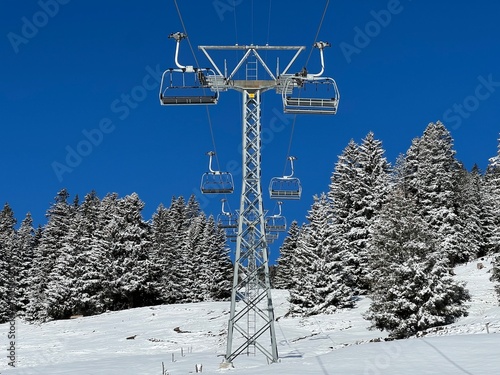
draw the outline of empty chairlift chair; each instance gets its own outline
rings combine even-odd
[[[178,68],[170,68],[164,71],[161,81],[159,97],[161,105],[200,105],[217,104],[219,96],[219,92],[215,73],[210,68],[196,68],[192,66],[183,66],[178,61],[178,57],[180,42],[187,37],[185,34],[178,32],[170,35],[169,38],[173,38],[177,41],[175,56],[175,62]]]
[[[318,42],[313,45],[320,50],[321,64],[321,72],[314,74],[309,74],[305,68],[299,73],[284,77],[284,87],[282,91],[283,109],[285,113],[294,114],[336,114],[340,98],[340,94],[334,78],[322,77],[324,70],[324,60],[323,49],[331,45],[326,42]]]
[[[281,210],[282,202],[277,202],[278,206],[279,206],[279,210],[278,214],[270,216],[266,218],[266,231],[271,232],[282,232],[286,231],[286,218],[282,215]]]
[[[275,177],[271,179],[269,187],[270,197],[272,199],[287,200],[295,200],[300,199],[302,191],[301,183],[299,179],[293,176],[294,172],[294,168],[293,161],[297,159],[293,156],[289,156],[287,160],[290,160],[291,166],[291,174],[280,177]]]
[[[266,241],[268,244],[272,244],[274,241],[278,239],[279,235],[277,232],[266,232]]]
[[[215,152],[211,151],[207,153],[209,156],[209,171],[202,175],[200,190],[205,194],[228,194],[234,192],[234,185],[232,175],[228,172],[217,171],[212,169],[212,160]]]
[[[225,211],[224,207],[225,203],[227,200],[225,199],[221,200],[222,204],[222,208],[221,212],[218,216],[218,224],[220,228],[229,229],[236,229],[238,226],[238,215],[230,212]]]
[[[225,211],[224,206],[227,199],[221,199],[222,207],[221,212],[218,216],[217,222],[219,227],[225,229],[226,237],[232,242],[236,242],[238,223],[238,215],[230,212]]]

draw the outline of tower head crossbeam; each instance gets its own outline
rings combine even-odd
[[[224,77],[225,84],[229,87],[239,90],[252,89],[259,90],[263,90],[275,88],[280,84],[279,77],[286,75],[288,71],[299,55],[307,47],[303,46],[272,46],[266,45],[262,46],[256,45],[234,45],[230,46],[200,46],[198,47],[205,55],[212,65],[214,69],[220,76]],[[252,83],[247,80],[234,80],[235,75],[252,54],[254,56],[269,76],[270,80],[261,80]],[[221,70],[208,51],[236,51],[234,50],[247,51],[229,74],[223,74]],[[272,71],[260,55],[258,51],[295,51],[294,55],[291,59],[288,64],[281,72],[277,71],[276,76]]]

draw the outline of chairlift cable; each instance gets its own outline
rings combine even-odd
[[[209,123],[209,127],[211,136],[213,149],[215,153],[215,158],[218,170],[220,170],[220,165],[218,157],[213,129],[210,113],[210,112],[207,105],[206,107],[207,117]],[[177,0],[173,0],[181,23],[184,33],[184,34],[189,35],[187,32],[187,29],[184,22],[180,9],[178,5]],[[189,37],[185,38],[187,39],[189,46],[197,67],[199,67],[198,59],[197,58],[191,43]]]
[[[178,5],[177,0],[174,0],[174,1],[179,18],[185,35],[189,37],[185,38],[187,39],[189,46],[196,63],[196,66],[200,66],[198,62],[197,58],[191,43],[190,40],[188,32],[187,34],[187,29],[183,20],[183,18],[180,9]]]
[[[288,159],[291,155],[291,150],[293,141],[295,125],[296,124],[297,114],[295,114],[293,120],[291,128],[291,132],[290,136],[289,143],[288,147],[284,164],[283,173],[284,176],[286,172],[286,168],[288,164]]]
[[[297,117],[297,115],[295,114],[292,125],[292,130],[291,132],[289,144],[287,152],[287,157],[285,160],[284,170],[283,174],[285,174],[287,163],[288,158],[290,155],[292,144],[294,132],[295,125]],[[323,22],[327,12],[330,0],[327,0],[325,4],[324,10],[314,39],[314,43],[317,42],[318,37],[322,27]],[[310,59],[312,55],[313,49],[314,48],[311,48],[307,59],[306,62],[305,66],[307,66]]]
[[[236,6],[234,6],[233,13],[234,22],[235,36],[235,44],[237,45],[239,42],[237,24]]]
[[[323,14],[318,27],[313,43],[316,43],[318,40],[319,33],[320,33],[323,22],[326,15],[330,0],[327,0],[324,9]],[[313,49],[311,48],[308,58],[307,58],[305,66],[307,66],[308,63],[311,57]]]
[[[210,133],[213,147],[213,151],[215,152],[215,160],[217,165],[217,169],[220,170],[221,170],[217,152],[215,138],[213,130],[212,122],[209,108],[207,107],[209,106],[205,106],[206,108],[207,117],[209,124]]]
[[[254,42],[254,2],[255,1],[251,0],[251,42],[252,46]]]
[[[267,40],[267,44],[269,44],[270,38],[271,20],[271,14],[272,4],[272,0],[269,0],[269,6],[268,23],[268,29]]]
[[[239,38],[237,22],[237,6],[234,6],[233,12],[235,36],[236,40],[235,41],[235,45],[239,45]],[[239,100],[239,117],[241,118],[243,115],[243,110],[242,112],[243,104],[243,99],[240,95]],[[239,60],[239,51],[235,49],[234,54],[236,56],[236,60]],[[239,71],[237,74],[239,75]]]
[[[269,45],[270,39],[270,27],[271,23],[272,7],[272,0],[269,0],[269,4],[268,19],[268,29],[267,34],[266,45]],[[266,51],[265,54],[265,61],[267,61],[268,53],[268,51]]]

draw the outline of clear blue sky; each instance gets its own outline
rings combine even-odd
[[[60,189],[67,188],[70,194],[83,196],[94,189],[101,198],[108,192],[116,192],[122,196],[136,191],[146,204],[144,218],[149,219],[160,203],[169,205],[171,197],[196,193],[205,212],[216,215],[220,212],[220,196],[202,197],[199,193],[199,180],[208,165],[207,151],[214,150],[206,108],[160,107],[158,99],[157,71],[173,66],[175,42],[166,38],[172,32],[183,30],[173,0],[134,1],[54,0],[29,1],[1,0],[0,5],[0,122],[2,131],[0,201],[10,203],[19,221],[30,211],[37,225],[45,223],[45,212]],[[267,191],[270,178],[282,174],[295,121],[290,153],[297,157],[296,174],[303,183],[303,200],[284,203],[283,210],[290,222],[295,219],[303,223],[313,195],[326,191],[338,156],[351,138],[358,142],[371,130],[382,141],[390,162],[408,149],[414,137],[420,136],[429,122],[442,120],[452,133],[458,158],[470,169],[475,162],[484,169],[489,158],[496,154],[500,120],[500,3],[487,0],[399,1],[331,0],[318,39],[332,43],[332,48],[325,50],[326,75],[335,78],[342,94],[337,116],[281,116],[280,97],[270,90],[263,95],[262,120],[266,135],[263,141],[263,190]],[[293,69],[299,71],[308,56],[316,34],[326,1],[264,0],[177,0],[197,58],[204,67],[210,65],[196,46],[242,44],[303,45],[307,47]],[[219,104],[209,109],[215,143],[222,169],[229,163],[241,163],[241,97],[237,91],[222,93]],[[236,192],[228,198],[231,210],[238,209],[241,174],[235,173]],[[192,55],[186,43],[181,53],[182,63],[191,64]],[[313,53],[308,66],[310,72],[318,69],[318,53]],[[220,65],[225,57],[230,65],[236,56],[232,53],[216,56]],[[265,193],[264,205],[272,213],[276,207]],[[282,125],[279,131],[269,132],[270,123]]]

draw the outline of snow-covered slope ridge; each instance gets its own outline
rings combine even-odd
[[[500,367],[500,308],[490,280],[491,259],[486,258],[455,268],[456,278],[465,281],[472,297],[468,316],[451,325],[430,330],[420,337],[396,341],[384,341],[385,332],[367,330],[370,323],[362,318],[362,314],[371,302],[367,297],[360,298],[355,309],[342,310],[332,315],[321,315],[305,318],[284,316],[287,311],[287,291],[275,290],[273,296],[277,320],[276,326],[280,363],[267,365],[263,356],[240,356],[234,362],[234,368],[229,370],[218,369],[225,351],[225,337],[229,306],[227,302],[169,305],[136,309],[37,325],[32,325],[17,321],[14,327],[9,324],[0,325],[0,337],[3,354],[0,359],[0,374],[81,375],[161,375],[194,374],[196,366],[203,366],[203,374],[219,374],[223,372],[235,374],[259,374],[272,373],[276,375],[302,374],[313,375],[376,375],[416,375],[429,374],[450,375],[471,374],[476,375],[497,374]],[[15,336],[14,354],[16,367],[9,366],[10,342],[8,336],[14,328]],[[484,268],[478,267],[481,262]]]

